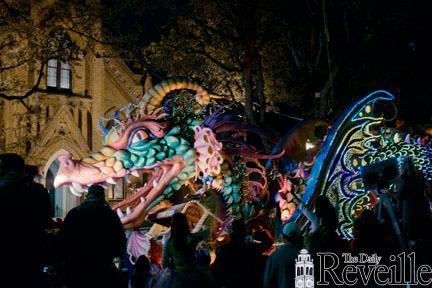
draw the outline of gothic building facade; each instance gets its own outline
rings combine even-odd
[[[91,152],[101,148],[100,135],[97,123],[99,117],[138,98],[143,92],[143,87],[140,83],[141,76],[133,73],[123,61],[115,58],[97,57],[92,49],[83,49],[84,53],[80,59],[69,62],[64,62],[59,59],[49,59],[45,66],[42,80],[36,92],[24,100],[10,100],[0,99],[0,153],[13,152],[20,154],[28,164],[40,166],[41,183],[45,185],[50,192],[55,211],[55,216],[62,217],[81,200],[61,188],[53,189],[53,179],[58,169],[57,156],[70,152],[76,160]],[[24,65],[14,70],[10,70],[0,73],[0,80],[20,79],[30,87],[34,85],[37,75],[30,65]],[[123,198],[124,187],[109,187],[108,196],[113,200]],[[80,39],[72,39],[81,43],[85,46],[84,42]],[[68,37],[78,37],[76,34]]]

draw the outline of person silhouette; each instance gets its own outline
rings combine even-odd
[[[65,276],[68,287],[121,287],[121,281],[119,273],[115,269],[113,263],[114,258],[123,255],[126,250],[126,239],[124,230],[117,214],[113,211],[105,200],[104,189],[100,186],[94,185],[90,187],[86,200],[80,205],[69,212],[65,219],[62,233],[65,257]]]
[[[161,282],[161,287],[169,287],[173,288],[188,287],[200,287],[199,280],[200,276],[198,272],[196,254],[196,247],[199,242],[207,238],[209,234],[209,230],[203,230],[194,234],[190,233],[189,226],[186,216],[181,213],[175,213],[172,218],[171,226],[170,237],[166,242],[164,246],[162,261],[163,268],[169,268],[171,272],[169,279],[164,277]]]
[[[130,283],[130,288],[151,288],[153,285],[153,277],[151,274],[151,265],[149,260],[146,255],[143,255],[139,256],[135,263],[133,271],[131,276]]]
[[[46,237],[45,229],[47,224],[49,211],[38,201],[37,192],[31,182],[26,179],[24,171],[25,164],[23,158],[17,154],[13,153],[0,154],[0,195],[2,198],[2,203],[7,203],[0,211],[0,217],[3,231],[9,236],[2,238],[2,257],[7,264],[2,279],[3,283],[8,283],[8,287],[42,287],[43,277],[42,271],[43,261],[43,249]],[[5,279],[10,277],[10,281]]]
[[[300,230],[294,222],[291,222],[284,225],[282,232],[284,240],[284,244],[276,249],[267,259],[264,275],[263,287],[266,288],[282,288],[294,287],[295,269],[295,260],[302,246],[303,241]]]
[[[213,267],[213,274],[219,286],[229,288],[234,287],[238,288],[245,287],[261,287],[261,282],[258,277],[263,273],[260,269],[258,253],[249,245],[246,242],[247,231],[245,222],[241,219],[233,220],[230,237],[230,242],[216,249],[216,258]]]

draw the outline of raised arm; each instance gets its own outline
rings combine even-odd
[[[310,233],[315,231],[318,229],[319,225],[319,219],[316,215],[308,206],[304,205],[298,197],[293,193],[292,192],[293,197],[292,202],[296,203],[297,206],[308,219],[311,223],[311,226]]]

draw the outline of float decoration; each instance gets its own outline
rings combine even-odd
[[[99,152],[95,152],[80,160],[72,160],[69,154],[59,157],[60,167],[54,183],[56,187],[68,184],[72,193],[80,196],[91,184],[115,184],[118,179],[149,174],[147,183],[113,208],[117,210],[125,229],[133,229],[141,227],[148,215],[149,211],[164,199],[169,199],[184,186],[188,186],[201,195],[210,190],[216,190],[224,201],[224,217],[240,217],[242,206],[247,205],[242,194],[242,185],[247,182],[247,174],[240,175],[234,170],[242,165],[247,168],[248,158],[266,157],[244,140],[251,129],[242,116],[230,114],[230,110],[222,106],[216,109],[210,100],[222,98],[213,95],[197,84],[187,80],[167,80],[150,89],[137,104],[130,104],[114,112],[112,117],[100,119],[99,124],[103,133],[102,141],[104,146]],[[186,100],[185,94],[167,95],[171,92],[181,89],[194,92],[196,104]],[[264,185],[256,185],[256,193],[261,194],[266,185],[264,180]],[[261,169],[258,173],[265,178],[265,171]],[[270,155],[270,159],[279,157]]]
[[[353,220],[358,213],[374,205],[373,195],[365,191],[359,171],[360,167],[394,156],[411,156],[416,166],[428,180],[432,180],[431,148],[429,143],[384,127],[387,120],[375,110],[378,103],[393,103],[394,96],[385,91],[377,91],[367,96],[355,104],[336,121],[328,134],[321,137],[313,137],[318,126],[327,131],[327,123],[317,120],[309,121],[293,129],[287,138],[281,140],[270,155],[259,149],[260,143],[250,143],[250,133],[257,134],[276,143],[267,133],[247,123],[244,117],[241,105],[232,102],[225,106],[222,97],[210,93],[196,83],[188,80],[167,80],[151,88],[138,103],[131,103],[118,110],[110,117],[99,119],[99,125],[103,134],[102,138],[103,148],[80,160],[73,160],[70,155],[59,156],[60,166],[54,183],[56,187],[69,186],[72,193],[79,196],[92,184],[115,184],[118,179],[148,174],[146,183],[123,201],[114,206],[125,228],[132,230],[141,227],[152,211],[168,200],[173,200],[184,186],[191,191],[182,202],[203,200],[208,194],[217,195],[221,202],[210,211],[217,215],[220,231],[225,231],[234,217],[253,218],[261,208],[272,208],[272,203],[280,207],[282,222],[295,221],[304,226],[305,222],[292,200],[294,193],[305,205],[312,205],[316,195],[326,195],[338,209],[340,224],[340,233],[345,237],[350,237]],[[145,245],[143,235],[135,235],[131,249],[136,254],[134,247]],[[271,181],[279,182],[279,191],[269,191]],[[394,109],[393,119],[397,113],[395,106],[391,104]],[[189,92],[193,92],[195,96],[192,101]]]
[[[306,190],[300,196],[306,205],[310,205],[315,197],[319,195],[326,195],[338,210],[340,224],[339,231],[343,237],[348,238],[352,237],[352,225],[355,218],[365,209],[372,208],[377,202],[375,193],[368,193],[365,188],[360,173],[361,167],[383,160],[394,157],[410,156],[413,160],[417,169],[422,172],[427,180],[432,180],[432,150],[430,144],[419,141],[412,143],[404,143],[411,142],[407,136],[390,128],[385,128],[386,122],[394,120],[397,114],[397,109],[393,102],[395,97],[386,91],[380,90],[366,96],[351,107],[335,123],[329,133],[312,166],[309,177],[306,177]],[[383,102],[393,109],[391,119],[386,119],[375,110],[378,105],[382,106]],[[302,227],[306,224],[301,212],[297,209],[290,221],[297,221]]]

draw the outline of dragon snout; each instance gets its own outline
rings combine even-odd
[[[54,180],[54,187],[57,188],[71,182],[70,177],[68,176],[73,169],[75,165],[74,164],[71,154],[64,154],[66,155],[61,155],[57,157],[57,159],[59,163],[59,169],[56,176]]]
[[[58,187],[62,186],[70,181],[69,177],[68,177],[60,171],[59,171],[56,176],[53,183],[54,187],[54,188],[58,188]]]

